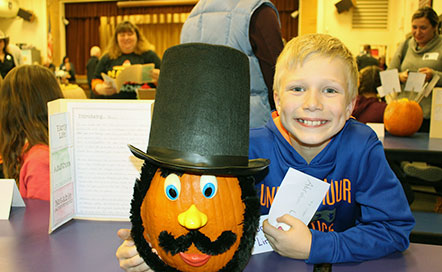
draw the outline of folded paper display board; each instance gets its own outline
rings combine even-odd
[[[128,148],[128,144],[134,144],[146,150],[150,128],[152,100],[81,100],[59,99],[48,103],[49,123],[50,169],[50,189],[51,193],[49,233],[70,220],[75,218],[99,220],[129,220],[130,203],[132,196],[134,183],[139,174],[143,161],[134,157]]]
[[[430,124],[430,128],[429,132],[430,138],[442,138],[442,88],[434,88],[433,90],[432,103],[432,107]]]

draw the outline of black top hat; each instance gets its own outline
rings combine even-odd
[[[214,45],[199,43],[188,43],[171,47],[164,53],[157,90],[147,153],[140,150],[130,145],[130,149],[136,157],[147,160],[159,166],[192,173],[223,175],[246,175],[253,174],[265,169],[270,161],[266,159],[248,160],[249,136],[249,120],[250,88],[249,65],[247,56],[240,51],[226,46]]]

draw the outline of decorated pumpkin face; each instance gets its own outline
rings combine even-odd
[[[242,193],[246,183],[251,186],[247,190],[251,192],[252,200],[254,191],[253,182],[247,181],[242,184],[237,177],[233,177],[206,175],[198,175],[187,173],[181,174],[158,169],[153,175],[148,189],[139,208],[140,221],[138,222],[132,218],[134,226],[132,230],[138,251],[144,251],[145,256],[140,252],[148,265],[158,271],[229,271],[242,270],[247,262],[254,239],[255,232],[259,218],[259,205],[252,209],[250,207],[247,214],[254,215],[245,217],[248,200],[243,199],[246,194]],[[137,244],[136,224],[142,231],[137,238],[145,241]],[[241,249],[246,252],[239,253],[239,246],[242,242]],[[250,224],[252,231],[244,231]],[[133,212],[133,217],[137,217],[137,212]],[[147,247],[146,251],[142,247]]]

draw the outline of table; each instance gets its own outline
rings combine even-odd
[[[114,222],[73,220],[62,226],[50,235],[48,235],[49,203],[41,200],[25,200],[27,208],[12,208],[9,222],[5,220],[0,221],[0,271],[5,272],[42,272],[61,271],[65,272],[92,271],[121,272],[115,253],[121,242],[116,233],[119,228],[130,228],[130,222]],[[403,253],[396,253],[381,259],[357,264],[333,264],[333,271],[438,271],[442,265],[442,246],[438,246],[419,244],[411,244],[410,248]],[[270,271],[274,272],[303,271],[313,271],[313,265],[307,264],[303,261],[295,260],[283,257],[273,252],[254,255],[244,271],[251,272]]]
[[[392,169],[401,182],[410,204],[414,199],[414,192],[439,195],[439,193],[433,193],[411,188],[411,185],[431,186],[435,186],[435,182],[428,182],[408,176],[404,173],[400,165],[401,161],[417,161],[442,164],[442,139],[436,138],[429,138],[429,133],[416,133],[409,137],[399,137],[386,133],[384,138],[381,138],[386,156]],[[438,214],[430,213],[413,212],[416,220],[416,226],[410,237],[411,241],[428,243],[441,244],[442,238],[442,215]]]
[[[407,137],[399,137],[386,133],[384,138],[380,138],[383,144],[386,157],[392,169],[403,185],[405,192],[410,203],[415,199],[411,189],[410,185],[415,184],[415,185],[434,186],[435,182],[428,182],[408,176],[403,172],[401,165],[401,161],[409,161],[424,162],[438,165],[442,164],[442,139],[438,138],[429,138],[429,133],[415,133],[414,135]],[[440,195],[440,193],[435,193],[436,195]]]
[[[386,133],[384,138],[381,138],[386,156],[389,161],[419,161],[431,163],[442,163],[442,139],[436,138],[429,138],[429,133],[415,133],[414,135],[407,137],[392,136],[391,134]]]

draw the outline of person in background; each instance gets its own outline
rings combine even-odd
[[[337,38],[324,34],[307,34],[295,38],[288,42],[278,59],[275,72],[274,88],[274,99],[277,111],[273,118],[263,127],[250,130],[249,159],[268,158],[271,162],[267,175],[257,176],[257,187],[259,192],[276,192],[289,168],[293,168],[331,184],[330,189],[308,226],[298,219],[288,214],[279,217],[277,221],[288,225],[290,229],[286,231],[271,226],[266,219],[263,224],[263,230],[273,249],[281,255],[315,264],[326,263],[358,262],[380,258],[394,252],[406,250],[409,245],[409,235],[415,223],[400,183],[389,166],[381,143],[372,129],[350,117],[356,96],[358,74],[356,64],[352,54]],[[117,234],[125,240],[118,249],[116,255],[122,268],[128,271],[149,271],[149,267],[138,254],[130,235],[130,230],[120,229]],[[261,214],[268,214],[274,196],[261,193]]]
[[[47,68],[52,72],[55,74],[55,66],[50,60],[46,58],[43,62],[42,65]]]
[[[378,59],[380,69],[383,70],[387,70],[388,68],[388,66],[386,64],[386,57],[384,56],[380,56]]]
[[[75,72],[75,68],[72,62],[71,63],[68,56],[63,57],[63,61],[60,65],[59,69],[66,72],[67,73],[66,77],[69,83],[75,83],[76,81]]]
[[[383,123],[383,117],[385,109],[387,105],[384,101],[381,101],[378,97],[377,87],[381,86],[380,76],[379,73],[382,70],[377,66],[371,65],[373,66],[368,66],[359,71],[359,81],[358,94],[355,105],[352,115],[359,121],[365,123]]]
[[[412,30],[412,36],[400,44],[389,65],[389,69],[398,68],[400,84],[405,84],[408,78],[408,72],[420,72],[426,75],[425,81],[430,81],[435,74],[440,77],[436,84],[436,87],[442,87],[442,37],[438,34],[439,18],[436,12],[430,7],[424,7],[419,9],[413,14],[411,22]],[[435,165],[431,165],[424,162],[393,162],[399,163],[403,172],[399,176],[404,173],[408,176],[426,181],[437,182],[442,182],[442,163]],[[432,102],[432,95],[421,99],[420,106],[422,107],[424,119],[419,132],[429,132]],[[397,98],[407,98],[412,99],[417,95],[410,91],[403,91],[397,94]]]
[[[9,43],[7,48],[8,52],[9,52],[13,55],[14,59],[15,66],[19,66],[23,64],[24,64],[23,59],[22,53],[20,48],[16,45],[11,43]]]
[[[3,170],[6,178],[15,179],[18,184],[20,192],[23,198],[32,198],[46,200],[50,199],[49,180],[49,158],[48,135],[48,119],[47,102],[64,97],[53,73],[42,65],[22,65],[11,70],[3,81],[0,91],[0,154],[3,160]]]
[[[110,83],[103,80],[102,73],[114,78],[116,77],[116,72],[125,65],[140,64],[154,63],[155,67],[152,74],[154,80],[158,79],[159,71],[161,60],[154,51],[154,46],[150,44],[135,25],[128,21],[120,22],[116,27],[115,32],[108,46],[107,51],[99,61],[96,68],[94,77],[92,81],[93,98],[136,99],[136,94],[135,89],[141,86],[128,84],[123,85],[121,90],[116,90]]]
[[[405,84],[408,78],[408,72],[420,72],[426,75],[425,81],[429,81],[437,74],[440,78],[435,86],[442,87],[442,37],[439,36],[438,29],[439,18],[435,11],[429,7],[424,7],[419,9],[413,14],[411,22],[412,28],[412,36],[399,45],[389,65],[389,69],[398,69],[400,84]],[[432,94],[427,97],[424,97],[420,103],[424,116],[424,120],[420,130],[422,132],[429,132],[431,111]],[[397,98],[407,98],[412,99],[417,95],[410,91],[403,91],[397,94]]]
[[[0,32],[0,75],[4,78],[8,72],[16,66],[15,63],[14,58],[11,53],[6,49],[8,49],[9,41],[9,37],[5,35],[1,30]]]
[[[374,65],[378,66],[379,64],[378,60],[372,56],[371,51],[371,46],[368,44],[367,44],[363,46],[363,50],[356,58],[356,60],[358,68],[359,71],[365,67],[367,66]]]
[[[275,109],[273,98],[273,77],[276,60],[283,47],[278,11],[269,0],[200,0],[195,6],[183,26],[181,33],[181,43],[198,42],[230,46],[244,52],[250,59],[250,78],[251,88],[250,111],[250,127],[258,127],[263,125],[271,118],[271,111]]]
[[[87,63],[86,67],[87,73],[87,77],[89,88],[91,91],[91,96],[92,94],[92,87],[91,83],[95,73],[95,70],[101,56],[101,51],[100,47],[96,46],[93,46],[90,50],[90,57]]]

